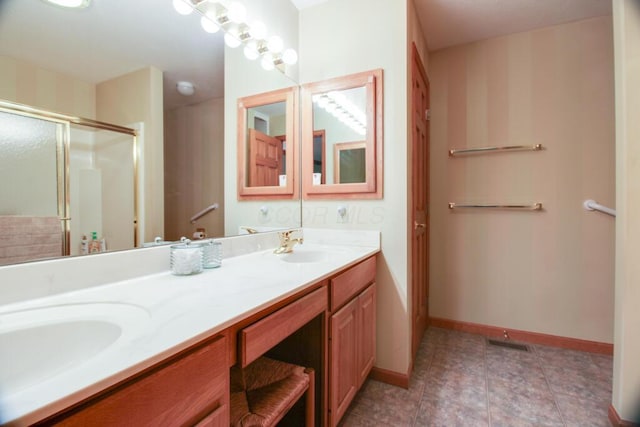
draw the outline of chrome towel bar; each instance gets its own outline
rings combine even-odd
[[[449,150],[449,156],[454,157],[461,154],[472,154],[492,152],[515,151],[539,151],[543,149],[542,144],[537,144],[531,146],[525,145],[513,146],[491,147],[468,148],[466,149],[453,149]]]
[[[583,206],[586,210],[590,210],[592,211],[594,210],[599,211],[605,213],[614,217],[616,217],[616,210],[607,207],[600,204],[593,200],[589,199],[584,201]]]
[[[542,203],[537,202],[532,204],[526,205],[511,205],[489,204],[461,204],[450,202],[448,205],[449,209],[470,208],[477,208],[500,209],[504,209],[527,210],[542,210]]]

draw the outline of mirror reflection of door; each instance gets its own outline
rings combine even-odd
[[[279,185],[279,177],[281,169],[280,164],[282,157],[282,143],[278,138],[270,136],[264,133],[254,129],[249,129],[249,176],[248,178],[249,186],[275,186]]]
[[[247,148],[248,152],[246,168],[247,172],[246,181],[249,187],[278,186],[285,185],[286,167],[286,102],[278,102],[249,108],[247,120],[248,140]]]
[[[326,180],[326,139],[325,130],[315,130],[313,137],[313,169],[314,177],[320,177],[314,180],[314,185],[325,184]]]
[[[287,152],[286,139],[286,135],[279,135],[275,137],[280,141],[281,149],[282,147],[282,152],[280,166],[280,172],[278,172],[282,175],[286,175],[287,170],[286,169],[286,158]]]
[[[339,143],[334,145],[334,182],[342,184],[351,183],[361,183],[366,182],[366,142],[359,142]]]

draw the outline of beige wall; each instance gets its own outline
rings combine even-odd
[[[271,228],[300,227],[300,200],[281,200],[237,201],[237,102],[238,98],[262,93],[297,85],[298,66],[287,66],[287,77],[277,70],[267,71],[263,70],[258,61],[250,61],[245,58],[241,48],[232,49],[225,46],[225,236],[238,234],[240,226],[246,226]],[[258,17],[284,39],[285,46],[298,50],[298,9],[288,0],[272,0],[268,2],[260,0],[252,0],[243,2],[252,15],[247,18]],[[269,212],[265,215],[261,214],[260,207],[266,207]]]
[[[139,218],[145,218],[141,228],[141,241],[152,241],[155,236],[164,236],[163,131],[163,97],[162,72],[154,67],[147,67],[101,83],[96,86],[96,120],[126,126],[140,122],[144,124],[144,137],[142,141],[141,159],[139,173],[139,180],[144,191],[139,202]]]
[[[28,105],[37,108],[58,113],[90,118],[95,118],[95,89],[94,85],[59,73],[41,68],[31,63],[5,56],[0,56],[0,99]]]
[[[614,361],[613,396],[613,406],[622,419],[640,423],[640,311],[637,306],[640,299],[640,265],[636,259],[640,250],[640,236],[638,232],[640,213],[640,170],[638,166],[640,153],[640,2],[633,0],[613,1],[615,57],[616,103],[616,200],[617,208],[616,231],[616,253]]]
[[[430,315],[436,317],[609,343],[613,340],[614,218],[582,209],[584,199],[592,199],[615,208],[612,17],[601,17],[441,50],[430,55],[431,103],[431,206]],[[483,211],[448,211],[447,202],[492,203],[543,203],[543,212]],[[448,158],[447,150],[453,148],[517,145],[532,145],[539,143],[545,147],[544,151],[493,154]]]
[[[176,108],[165,112],[165,189],[165,240],[177,240],[182,236],[190,237],[198,227],[205,227],[208,236],[224,236],[224,98],[215,98],[193,105]],[[188,221],[194,214],[213,204],[218,203],[219,209],[203,217],[193,225]]]
[[[303,201],[303,224],[307,227],[322,227],[342,229],[367,229],[380,230],[382,234],[382,253],[379,259],[378,276],[377,367],[404,374],[408,372],[410,358],[409,319],[407,296],[408,242],[406,234],[407,219],[407,53],[402,47],[407,45],[407,2],[399,2],[391,8],[385,0],[331,0],[300,12],[300,77],[302,84],[382,67],[384,75],[384,199],[372,201]],[[337,207],[341,205],[348,208],[346,223],[338,222]],[[366,11],[366,19],[363,19],[362,11]]]

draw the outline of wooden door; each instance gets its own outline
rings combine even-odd
[[[359,302],[358,307],[358,331],[359,337],[358,341],[359,345],[358,358],[358,389],[362,386],[373,366],[375,362],[376,346],[376,286],[373,282],[358,298]]]
[[[427,77],[415,45],[413,45],[412,56],[412,117],[413,121],[412,140],[412,220],[411,224],[412,232],[412,261],[411,265],[412,275],[411,291],[412,295],[412,354],[415,355],[428,323],[428,257],[429,240],[428,217],[429,185],[429,123],[428,119],[429,103],[429,86]]]
[[[335,426],[344,414],[357,391],[357,359],[357,328],[358,298],[355,298],[331,317],[330,334],[331,345],[330,356],[330,425]]]
[[[249,137],[250,141],[249,150],[249,173],[248,186],[252,187],[269,186],[279,186],[280,163],[282,158],[282,143],[279,139],[272,137],[254,129],[249,129]]]

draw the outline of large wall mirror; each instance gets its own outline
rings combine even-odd
[[[302,85],[302,134],[301,139],[302,162],[301,167],[303,191],[304,198],[382,198],[382,158],[382,119],[383,91],[382,70],[374,70],[314,83]]]
[[[237,103],[237,98],[298,85],[289,78],[284,78],[264,89],[253,80],[237,78],[232,84],[235,90],[228,102],[225,89],[236,76],[225,72],[226,56],[223,31],[213,34],[203,31],[198,12],[185,16],[176,13],[171,0],[93,0],[87,8],[74,10],[57,7],[40,0],[1,0],[0,9],[0,99],[49,112],[96,121],[135,130],[138,150],[126,161],[138,160],[138,187],[134,186],[129,174],[113,174],[108,165],[122,160],[101,161],[98,155],[86,150],[89,141],[97,147],[102,146],[105,132],[83,129],[77,141],[72,129],[70,147],[79,147],[85,163],[77,163],[78,157],[71,152],[68,168],[72,176],[70,194],[92,194],[96,200],[76,197],[85,211],[94,213],[84,217],[74,207],[66,220],[54,206],[45,215],[58,218],[60,232],[65,231],[64,220],[69,222],[69,254],[82,251],[82,236],[96,230],[106,241],[107,249],[125,249],[152,242],[157,235],[165,240],[176,240],[204,228],[209,238],[239,234],[242,227],[259,223],[257,215],[244,215],[244,207],[227,201],[237,199],[235,162],[231,167],[227,156],[235,156],[236,112],[234,107],[231,120],[226,102]],[[134,209],[127,207],[126,226],[98,224],[98,216],[107,217],[105,208],[122,214],[118,200],[104,194],[97,201],[96,185],[100,180],[116,194],[137,195],[137,225]],[[292,213],[276,226],[300,226],[300,201],[291,199],[288,208]],[[180,81],[192,82],[193,95],[185,96],[177,91]],[[36,160],[25,162],[24,174],[36,173]],[[3,199],[0,216],[15,213]],[[230,149],[227,127],[233,129],[234,143]],[[20,188],[24,180],[0,183]],[[192,221],[195,215],[206,210],[206,215]],[[131,230],[135,224],[138,229],[134,237]],[[60,195],[51,199],[59,204]],[[35,211],[31,216],[46,216]],[[123,187],[124,178],[131,184]]]
[[[238,100],[238,196],[240,200],[256,198],[264,200],[269,198],[280,199],[298,198],[297,164],[298,118],[297,109],[298,87],[292,87],[285,89],[243,97]]]

